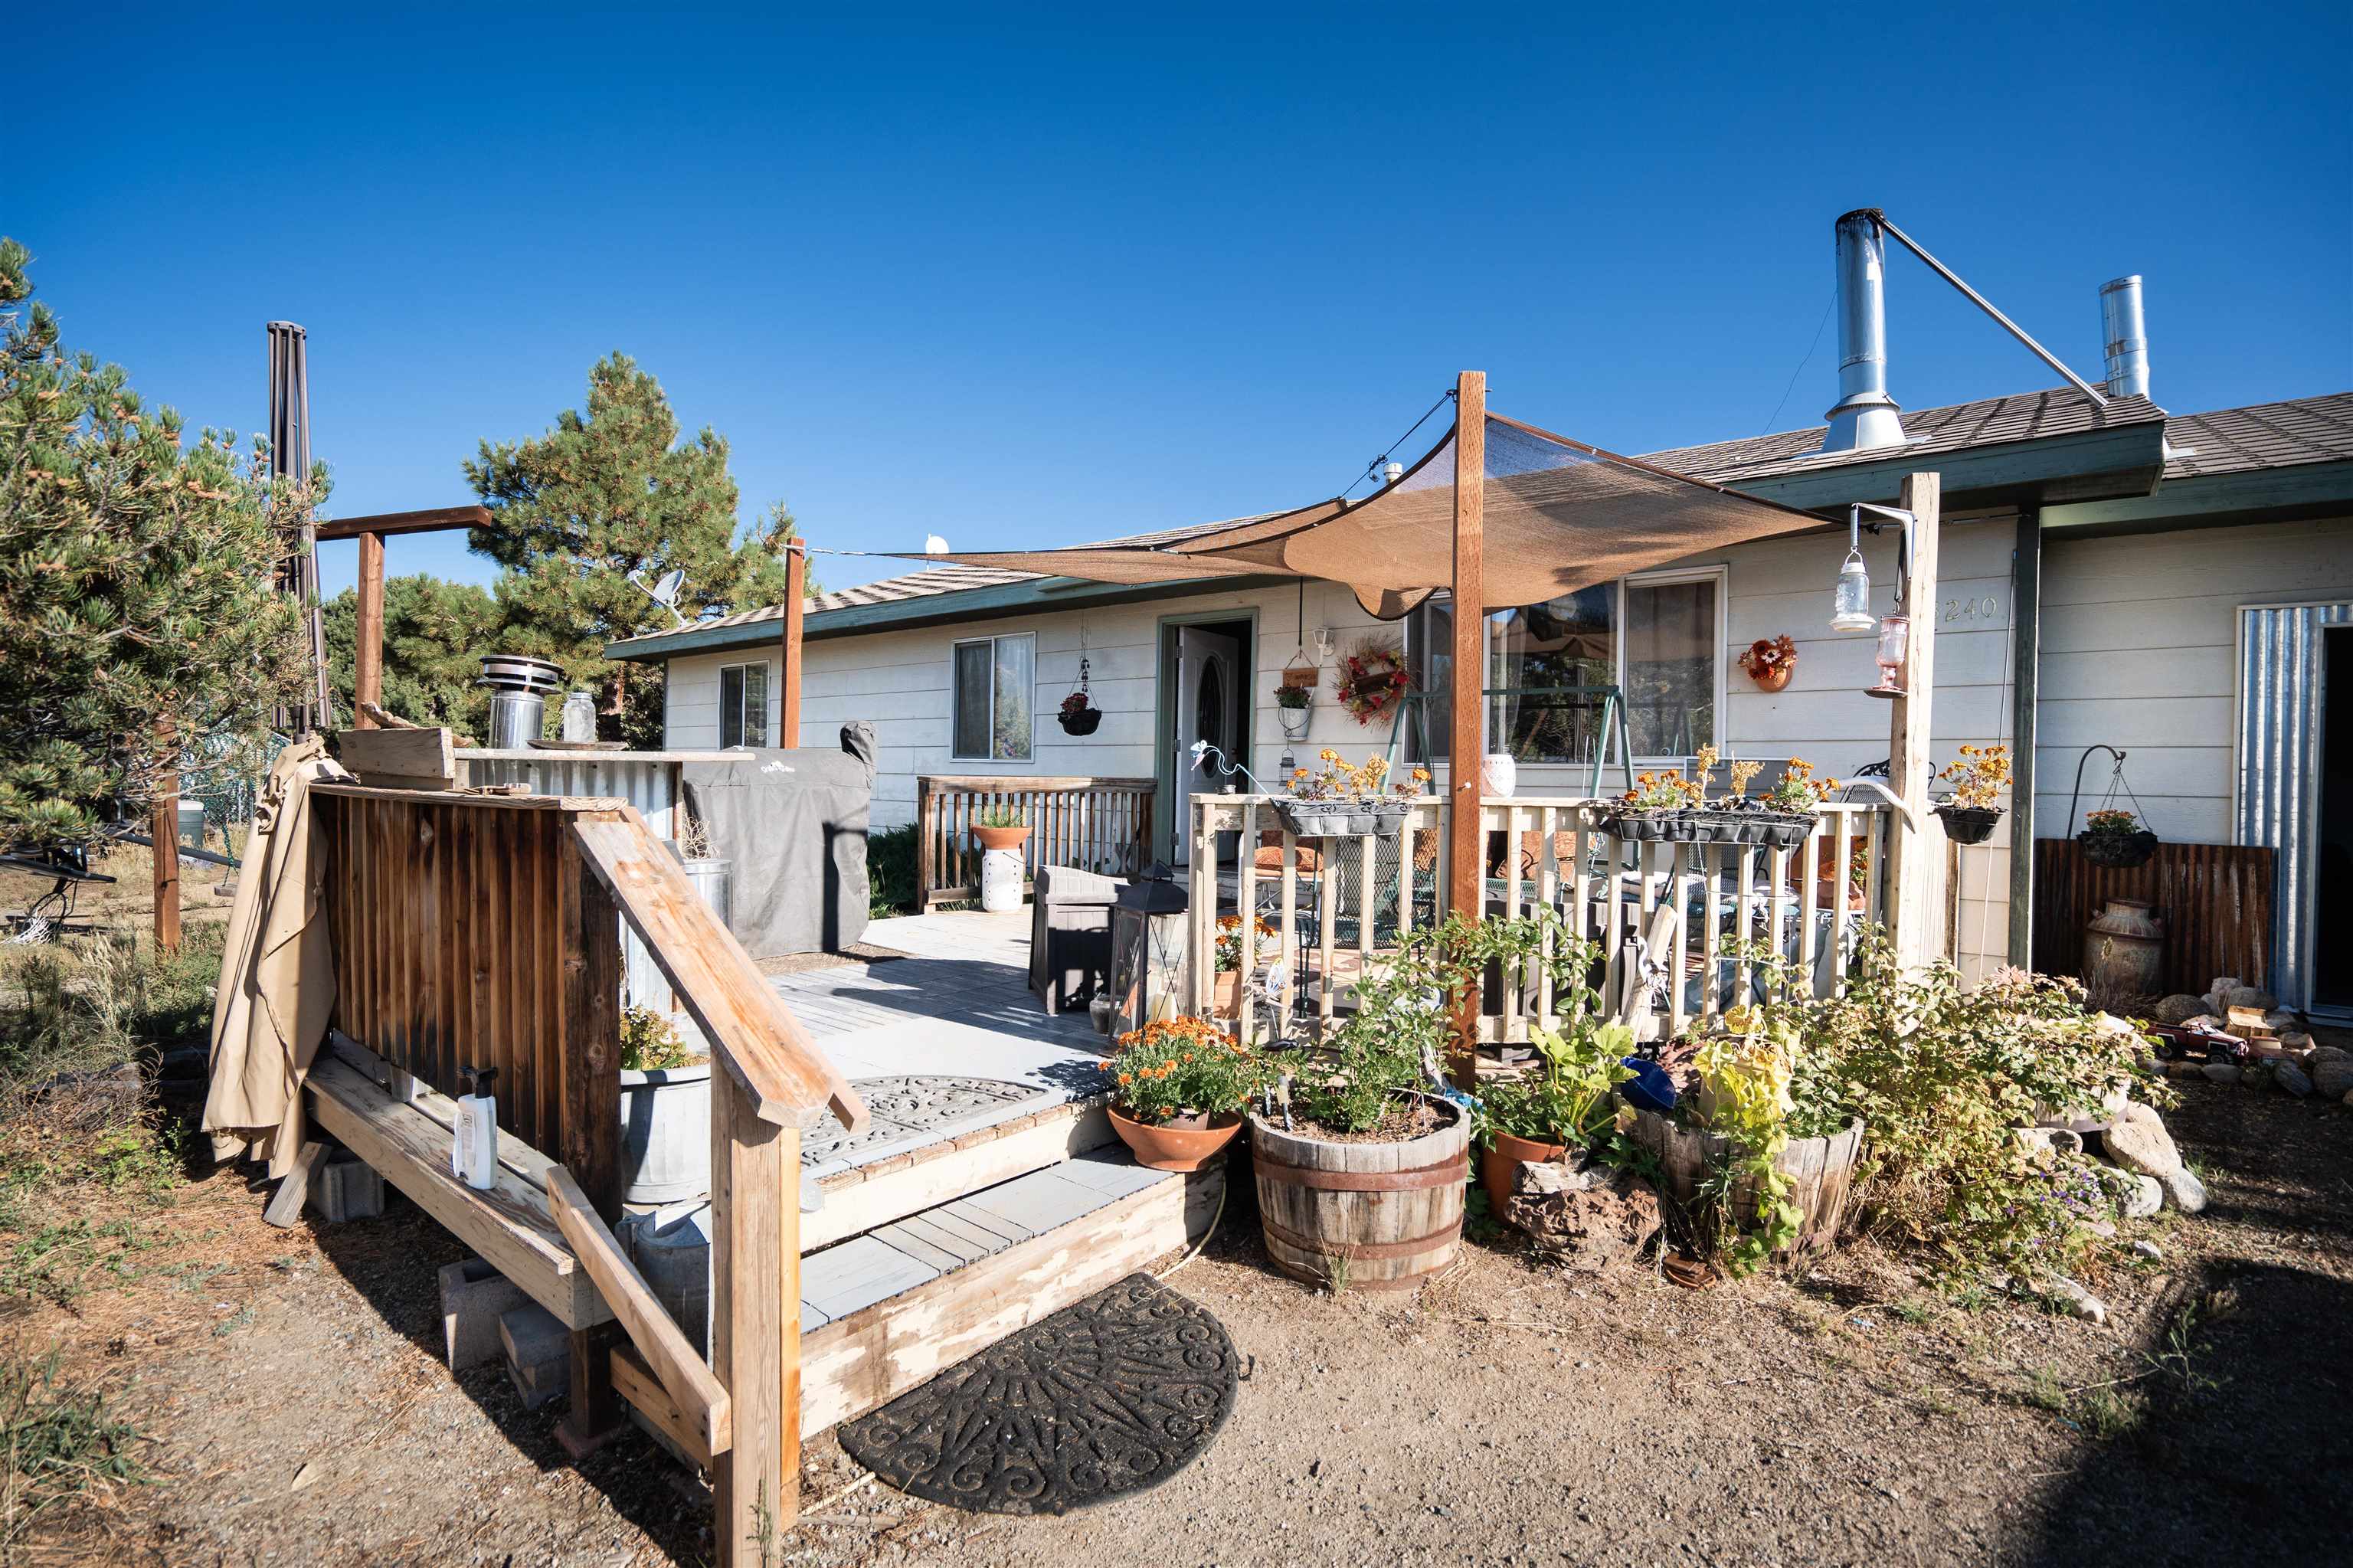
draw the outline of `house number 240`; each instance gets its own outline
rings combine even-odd
[[[1970,621],[1991,621],[1999,619],[1999,603],[1994,596],[1961,599],[1948,598],[1944,600],[1941,620],[1946,623]]]

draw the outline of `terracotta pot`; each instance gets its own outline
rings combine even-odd
[[[1795,660],[1794,655],[1767,668],[1762,673],[1752,673],[1751,677],[1760,691],[1770,694],[1781,692],[1787,688],[1793,675]]]
[[[985,850],[1018,850],[1023,845],[1032,830],[1027,825],[1011,827],[975,826],[971,831]]]
[[[1513,1194],[1517,1167],[1524,1162],[1559,1162],[1567,1153],[1565,1143],[1539,1141],[1497,1131],[1491,1134],[1492,1143],[1481,1150],[1480,1181],[1488,1199],[1492,1217],[1506,1224],[1508,1202]]]
[[[1215,1117],[1196,1116],[1157,1125],[1136,1121],[1115,1105],[1108,1107],[1108,1116],[1116,1132],[1133,1151],[1139,1164],[1149,1169],[1176,1172],[1193,1172],[1224,1150],[1241,1129],[1241,1115],[1238,1110]]]

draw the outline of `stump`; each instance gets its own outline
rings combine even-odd
[[[1400,1142],[1337,1142],[1285,1131],[1254,1114],[1250,1118],[1253,1167],[1266,1253],[1280,1273],[1305,1283],[1361,1290],[1410,1290],[1451,1262],[1460,1248],[1468,1170],[1469,1121],[1461,1107],[1446,1100],[1429,1101],[1451,1121],[1435,1132]]]
[[[1864,1128],[1859,1118],[1833,1136],[1791,1140],[1774,1161],[1775,1169],[1792,1181],[1788,1199],[1800,1211],[1799,1234],[1791,1248],[1775,1254],[1778,1260],[1829,1247],[1835,1241],[1843,1215]],[[1631,1137],[1661,1160],[1661,1184],[1678,1203],[1689,1205],[1711,1162],[1731,1156],[1731,1141],[1722,1135],[1680,1126],[1653,1111],[1638,1111]],[[1743,1222],[1754,1218],[1754,1192],[1745,1181],[1735,1197]]]

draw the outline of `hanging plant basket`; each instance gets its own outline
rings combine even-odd
[[[1103,719],[1102,711],[1092,706],[1074,710],[1066,708],[1058,714],[1058,722],[1064,732],[1074,736],[1082,736],[1093,734]]]
[[[1934,807],[1934,813],[1944,821],[1949,838],[1956,843],[1966,845],[1982,844],[1990,839],[2003,812],[2001,808],[1974,808],[1946,803]]]
[[[2089,830],[2077,833],[2076,840],[2086,860],[2094,864],[2111,868],[2127,869],[2141,866],[2151,859],[2161,840],[2155,833],[2144,829],[2126,834],[2096,833]]]

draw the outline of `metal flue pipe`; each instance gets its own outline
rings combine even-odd
[[[1888,394],[1886,381],[1883,214],[1867,207],[1844,214],[1835,223],[1841,397],[1826,415],[1829,424],[1821,450],[1828,451],[1861,450],[1900,445],[1904,440],[1899,408]]]
[[[2100,290],[2106,370],[2106,390],[2112,397],[2149,397],[2150,373],[2143,302],[2142,277],[2137,274],[2110,281]]]

